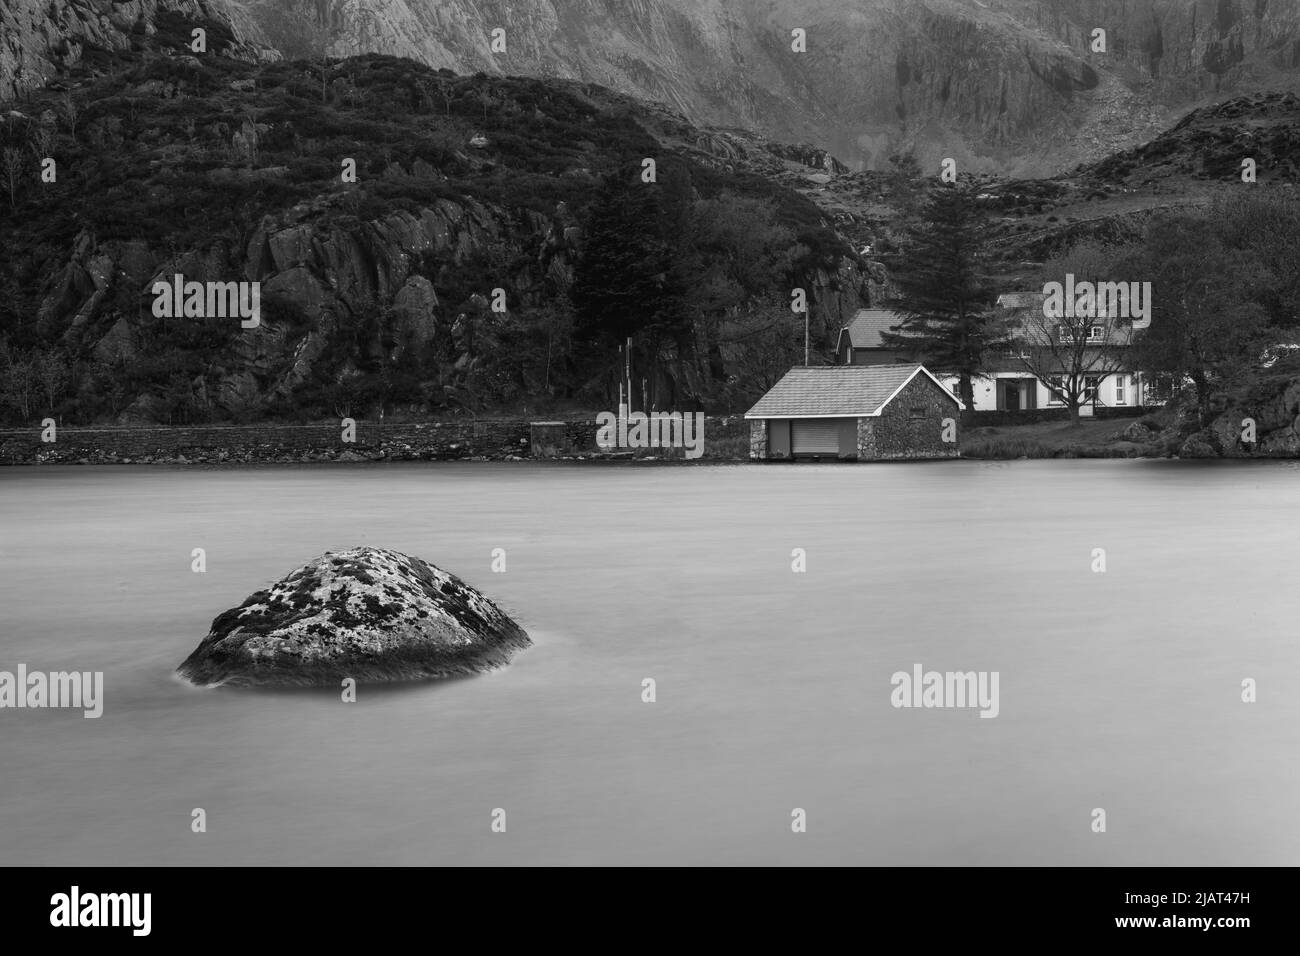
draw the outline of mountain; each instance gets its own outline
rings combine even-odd
[[[266,54],[269,26],[295,5],[333,11],[332,50],[339,56],[371,51],[407,57],[456,72],[576,79],[668,105],[698,125],[742,127],[779,141],[813,143],[857,168],[882,168],[892,151],[914,149],[926,170],[953,156],[964,170],[1005,177],[1050,175],[1144,142],[1194,108],[1247,92],[1296,89],[1300,64],[1300,0],[437,0],[8,0],[0,15],[0,100],[100,51],[126,50],[175,18],[225,20],[231,33],[231,55],[252,58]],[[807,52],[792,52],[792,29],[807,31]],[[1092,51],[1094,29],[1106,30],[1106,52]],[[494,29],[504,30],[505,53],[489,49]]]
[[[1150,141],[1050,178],[989,182],[982,193],[994,219],[989,232],[1008,272],[1014,272],[1016,263],[1040,261],[1081,240],[1120,241],[1136,239],[1152,214],[1198,208],[1245,188],[1289,198],[1300,196],[1300,96],[1292,92],[1245,94],[1194,110]],[[1242,161],[1248,158],[1254,162],[1254,184],[1247,187],[1242,181]]]
[[[619,0],[332,0],[340,11],[335,51],[382,51],[457,71],[575,78],[667,104],[698,124],[749,128],[779,141],[814,143],[856,167],[882,168],[890,152],[913,147],[927,170],[951,155],[968,170],[1006,176],[1040,175],[1060,171],[1146,140],[1190,109],[1238,93],[1296,88],[1300,54],[1300,0]],[[256,19],[287,0],[240,0],[235,9]],[[792,52],[792,29],[807,31],[807,53]],[[491,31],[505,30],[506,52],[490,51]],[[1092,52],[1092,32],[1106,30],[1106,52]]]

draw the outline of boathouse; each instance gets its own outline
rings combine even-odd
[[[915,363],[869,366],[847,365],[793,368],[744,415],[750,422],[750,458],[759,460],[788,459],[890,460],[958,457],[957,430],[963,404],[924,367]]]

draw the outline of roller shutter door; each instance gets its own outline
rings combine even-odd
[[[824,419],[796,419],[791,422],[792,442],[792,451],[795,455],[806,454],[837,455],[839,450],[839,440],[840,420],[832,418]]]

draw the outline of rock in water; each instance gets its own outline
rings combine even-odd
[[[336,685],[347,676],[360,682],[414,680],[475,674],[507,664],[514,652],[532,644],[525,631],[484,595],[458,578],[423,561],[386,549],[363,547],[327,553],[218,616],[196,650],[178,668],[177,674],[196,684],[269,684]]]

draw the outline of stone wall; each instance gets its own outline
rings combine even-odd
[[[495,421],[415,424],[356,423],[354,442],[344,442],[342,425],[281,425],[263,424],[239,426],[68,428],[57,429],[55,442],[42,442],[40,428],[0,431],[0,463],[15,464],[53,462],[114,463],[452,459],[477,457],[500,458],[529,455],[527,422]]]
[[[521,419],[415,423],[376,423],[360,421],[355,424],[355,441],[345,442],[341,423],[309,425],[253,424],[240,426],[57,428],[54,442],[43,442],[41,427],[0,429],[0,464],[81,463],[85,464],[204,463],[489,459],[507,460],[533,457],[531,421]],[[597,427],[594,418],[565,421],[548,429],[548,436],[562,457],[601,457],[595,442]],[[704,458],[710,458],[709,441],[728,437],[746,424],[736,416],[709,416],[705,421]],[[661,449],[648,449],[645,454],[667,457]]]
[[[757,460],[762,460],[768,458],[768,424],[766,419],[754,419],[749,422],[750,428],[750,447],[749,458]]]
[[[857,422],[857,445],[859,461],[868,461],[877,458],[877,450],[874,427],[875,419],[870,417],[858,417]]]
[[[944,420],[952,418],[955,438],[960,411],[944,389],[920,373],[884,408],[878,417],[859,419],[858,446],[859,460],[926,459],[956,457],[960,454],[957,441],[943,442]],[[912,419],[911,414],[914,407],[924,408],[924,418]]]

